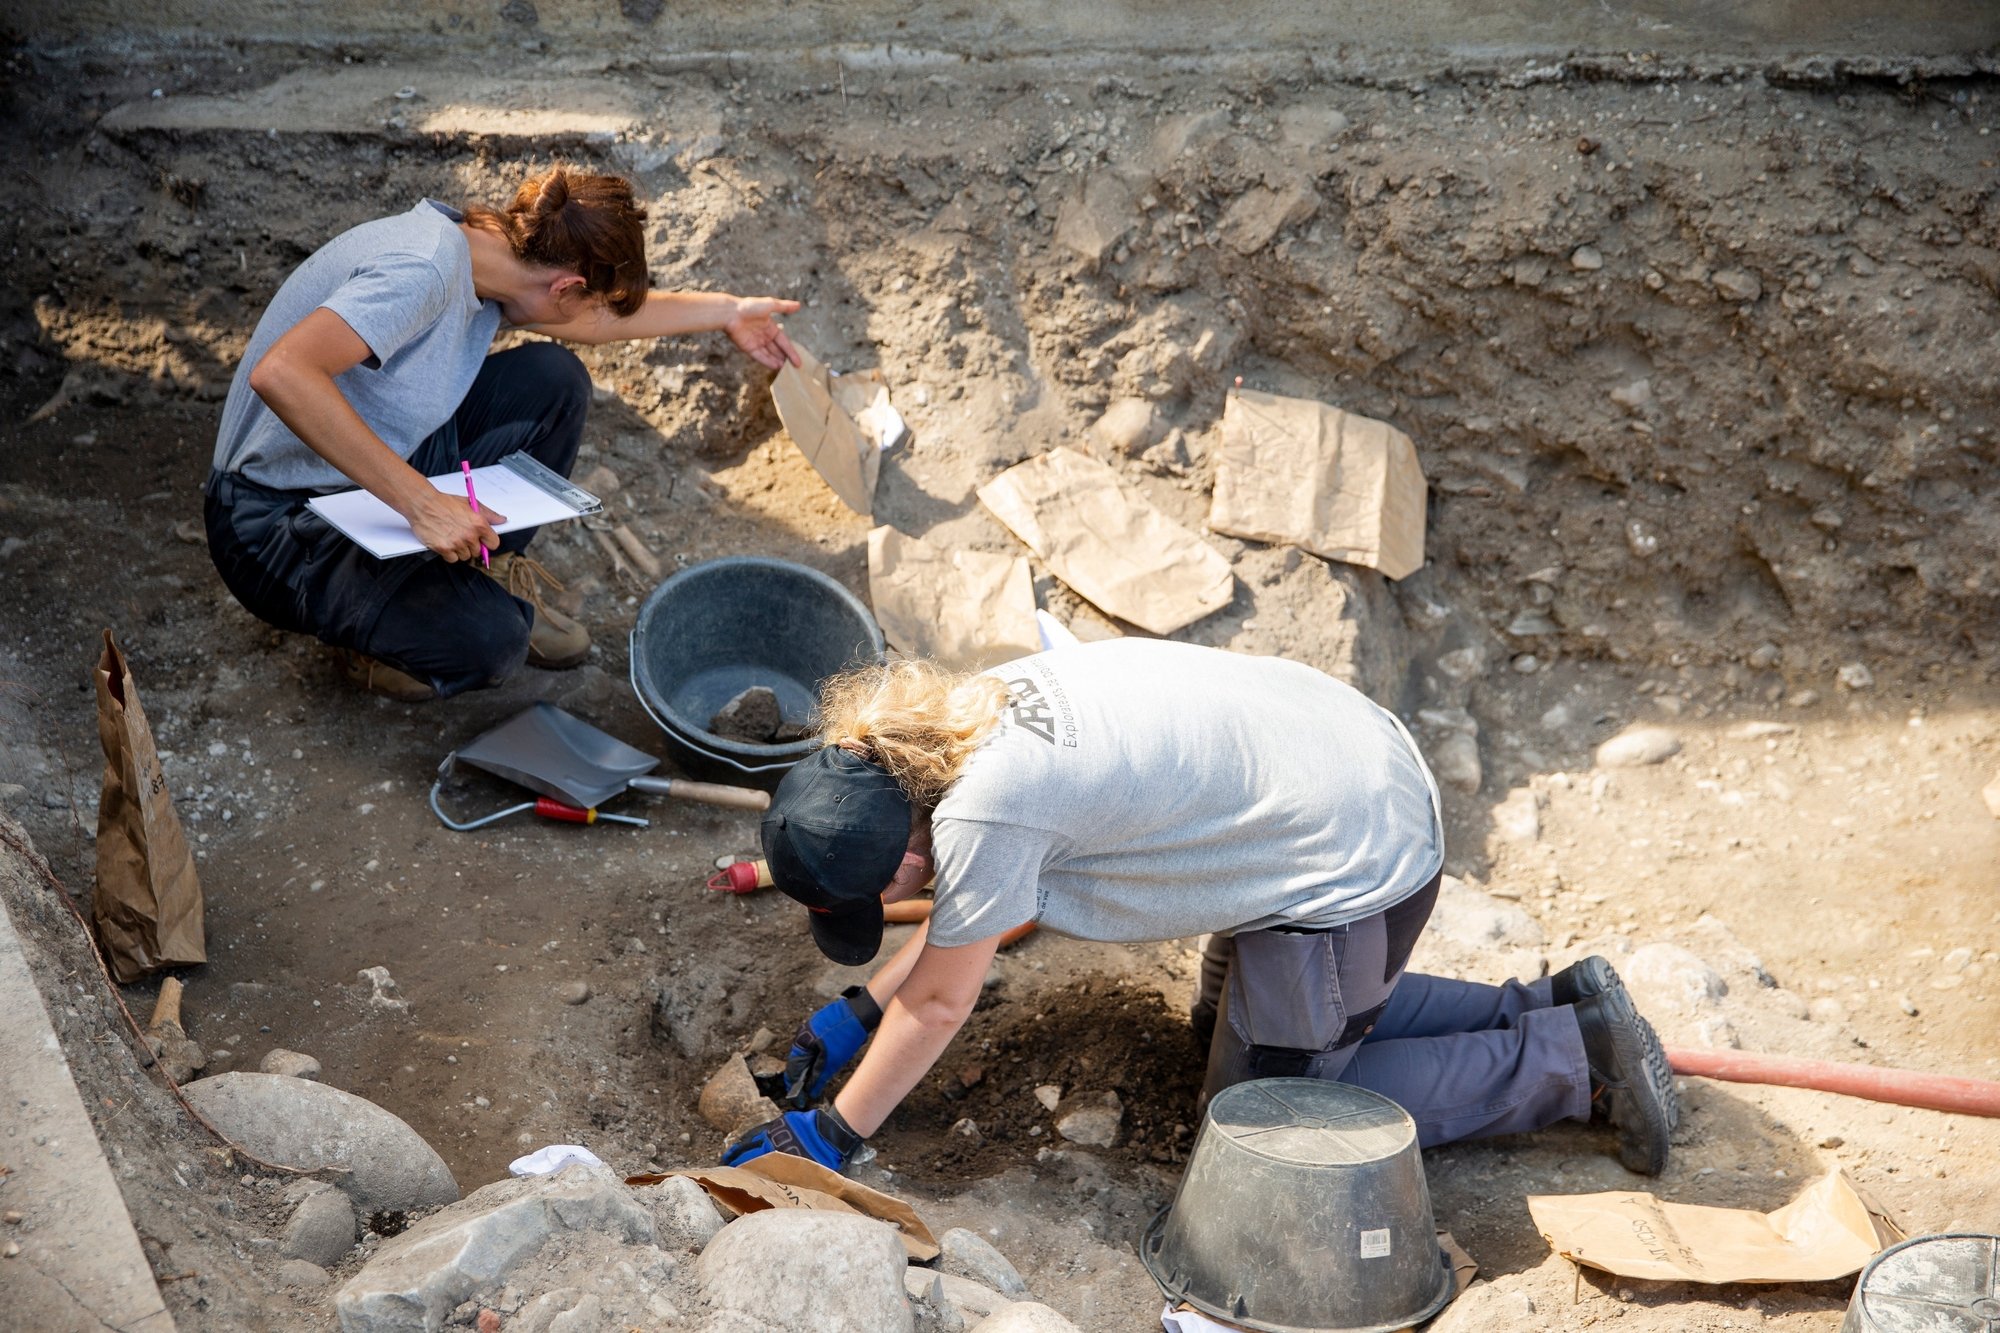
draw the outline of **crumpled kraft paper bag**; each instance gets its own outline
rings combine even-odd
[[[1238,389],[1227,395],[1208,527],[1212,530],[1256,541],[1291,544],[1323,557],[1377,569],[1393,580],[1402,578],[1423,566],[1427,486],[1411,439],[1390,425],[1318,402]]]
[[[800,347],[800,366],[784,365],[774,379],[771,391],[782,425],[795,444],[847,507],[864,516],[872,515],[873,495],[880,471],[881,447],[864,433],[852,414],[870,408],[878,399],[886,406],[886,391],[877,375],[831,376],[825,366]]]
[[[98,816],[93,924],[115,978],[122,985],[167,967],[205,962],[203,899],[192,854],[177,818],[131,672],[110,631],[104,631],[104,648],[95,670],[99,733],[106,760]]]
[[[1109,466],[1061,446],[1010,469],[977,490],[981,501],[1069,586],[1099,608],[1155,634],[1166,635],[1223,608],[1233,597],[1234,577],[1226,559],[1196,535],[1167,517],[1142,497],[1127,490]]]
[[[686,1176],[699,1184],[710,1197],[737,1215],[773,1208],[807,1209],[853,1213],[884,1221],[895,1227],[912,1261],[927,1262],[940,1254],[936,1236],[907,1203],[842,1176],[804,1158],[773,1152],[752,1160],[741,1167],[695,1167],[626,1177],[627,1186],[651,1186],[673,1176]]]
[[[1841,1171],[1834,1169],[1781,1209],[1768,1213],[1665,1202],[1646,1192],[1618,1192],[1565,1196],[1528,1196],[1527,1204],[1536,1226],[1555,1252],[1575,1263],[1628,1277],[1708,1283],[1827,1281],[1855,1274],[1883,1247],[1903,1237],[1891,1221],[1871,1209]]]
[[[903,654],[930,658],[954,670],[977,671],[1042,650],[1029,565],[1025,558],[970,550],[941,548],[883,525],[870,531],[867,549],[871,606],[888,642]]]

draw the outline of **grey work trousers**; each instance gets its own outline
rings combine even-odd
[[[1381,1093],[1405,1108],[1416,1122],[1421,1146],[1538,1129],[1566,1118],[1589,1119],[1592,1085],[1580,1029],[1571,1007],[1552,1005],[1549,980],[1495,986],[1405,972],[1404,966],[1437,892],[1435,881],[1400,907],[1335,929],[1306,933],[1266,929],[1210,938],[1203,964],[1203,992],[1195,1004],[1218,1011],[1202,1099],[1245,1079],[1279,1076],[1337,1079]]]

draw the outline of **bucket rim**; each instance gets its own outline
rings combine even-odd
[[[1246,1317],[1215,1305],[1182,1288],[1177,1289],[1158,1266],[1160,1239],[1174,1205],[1170,1202],[1160,1208],[1142,1234],[1139,1246],[1140,1260],[1168,1302],[1190,1304],[1200,1312],[1233,1325],[1263,1333],[1398,1333],[1420,1324],[1440,1311],[1454,1297],[1456,1285],[1450,1256],[1441,1245],[1437,1247],[1438,1269],[1437,1289],[1419,1310],[1385,1323],[1356,1326],[1278,1324]]]
[[[719,573],[739,569],[759,569],[802,578],[846,607],[865,629],[872,660],[880,661],[886,653],[886,640],[870,609],[852,592],[825,572],[802,563],[769,556],[739,554],[712,558],[689,565],[659,583],[640,606],[628,638],[629,675],[636,697],[657,725],[684,744],[745,773],[769,772],[790,767],[821,746],[816,735],[782,744],[756,744],[725,739],[696,724],[668,703],[648,674],[638,670],[659,605],[676,591]]]

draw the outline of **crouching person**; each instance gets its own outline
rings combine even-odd
[[[867,983],[814,1013],[794,1039],[786,1072],[788,1112],[730,1145],[727,1164],[781,1150],[840,1170],[937,1060],[972,1010],[1002,934],[1026,922],[1083,939],[1137,942],[1210,935],[1193,1023],[1210,1035],[1205,1096],[1240,1080],[1281,1075],[1344,1080],[1389,1096],[1411,1113],[1425,1147],[1605,1115],[1617,1128],[1620,1157],[1635,1172],[1660,1172],[1678,1116],[1675,1091],[1658,1041],[1608,964],[1593,957],[1544,980],[1496,987],[1407,973],[1404,967],[1437,895],[1444,850],[1435,784],[1401,723],[1353,689],[1295,662],[1159,641],[1123,640],[1056,649],[974,676],[951,676],[921,662],[893,662],[832,681],[821,703],[824,747],[785,776],[761,829],[774,883],[803,905],[820,951],[843,965],[865,964],[880,950],[884,904],[913,894],[935,873],[931,918]],[[859,1054],[861,1064],[828,1103],[828,1085]]]
[[[556,343],[534,342],[489,355],[496,333],[507,326],[584,344],[724,330],[743,351],[772,369],[797,356],[773,317],[798,308],[796,302],[715,294],[649,292],[641,209],[625,179],[555,167],[525,182],[505,210],[455,209],[428,199],[399,215],[362,224],[331,240],[287,277],[259,322],[228,392],[205,496],[209,550],[224,583],[247,610],[280,629],[314,634],[334,648],[349,679],[376,692],[413,702],[494,684],[527,663],[555,670],[581,663],[591,646],[585,628],[548,603],[556,584],[524,551],[535,531],[495,534],[505,515],[468,506],[463,491],[440,492],[425,477],[491,464],[520,451],[566,477],[574,464],[591,395],[591,379],[575,354]],[[359,486],[404,516],[428,553],[387,560],[374,558],[306,507],[313,496]]]

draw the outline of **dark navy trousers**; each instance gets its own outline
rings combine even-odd
[[[365,654],[428,682],[444,697],[497,683],[525,664],[534,609],[468,562],[448,563],[428,552],[387,560],[376,559],[306,508],[311,492],[273,490],[228,473],[208,478],[205,513],[211,556],[225,584],[246,609],[279,629],[315,635],[326,643]],[[573,351],[551,342],[526,343],[489,356],[453,417],[425,440],[408,462],[427,477],[455,470],[462,460],[482,467],[523,451],[565,477],[573,470],[591,392],[589,375]],[[503,535],[499,550],[521,551],[535,534],[532,528]]]
[[[1477,1137],[1537,1130],[1567,1118],[1588,1119],[1592,1094],[1587,1059],[1573,1008],[1552,1005],[1549,980],[1494,986],[1406,972],[1404,966],[1435,900],[1437,880],[1385,913],[1330,930],[1311,932],[1265,930],[1210,937],[1203,963],[1203,992],[1196,1009],[1212,1004],[1218,1011],[1203,1097],[1250,1078],[1284,1076],[1336,1079],[1370,1089],[1395,1101],[1413,1116],[1424,1148]]]

